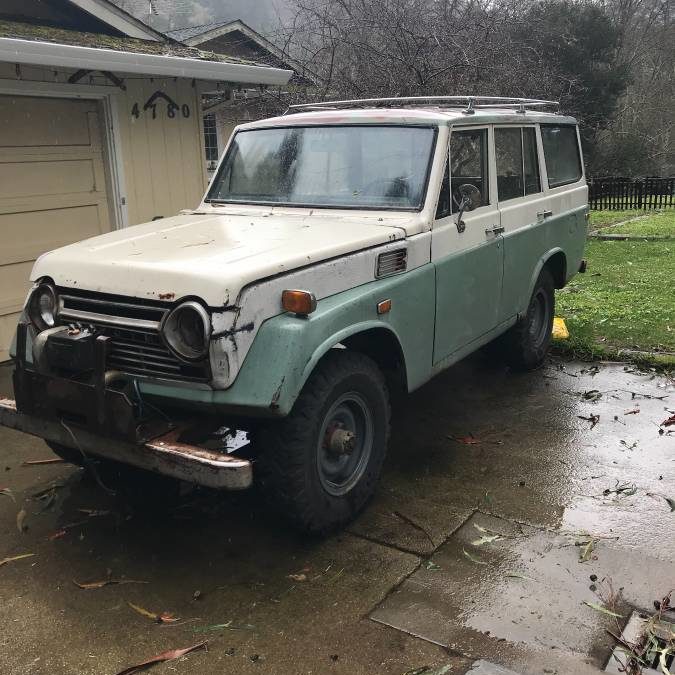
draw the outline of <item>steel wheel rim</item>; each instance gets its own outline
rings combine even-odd
[[[349,392],[339,397],[328,410],[321,425],[317,442],[317,466],[320,482],[325,491],[334,496],[341,496],[346,494],[358,483],[365,471],[372,453],[374,434],[374,424],[372,414],[364,398],[356,392]],[[337,454],[330,446],[329,440],[335,429],[354,433],[354,447],[349,454]]]
[[[529,331],[535,345],[539,347],[545,340],[548,327],[548,302],[545,293],[540,289],[533,298],[533,304],[530,321]]]

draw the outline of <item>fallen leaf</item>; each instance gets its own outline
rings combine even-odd
[[[624,415],[633,415],[638,414],[641,412],[639,407],[624,412]]]
[[[4,488],[0,489],[0,494],[10,497],[16,504],[16,500],[10,488]]]
[[[288,577],[290,579],[297,582],[303,582],[307,580],[307,578],[306,574],[305,574],[299,573],[301,574],[289,574]]]
[[[120,671],[117,675],[132,675],[143,670],[147,669],[156,664],[178,659],[187,654],[200,649],[207,649],[208,642],[204,641],[190,647],[179,649],[170,650],[162,653],[143,662]]]
[[[199,627],[192,629],[192,633],[214,632],[215,631],[227,629],[231,627],[234,621],[231,620],[227,622],[220,624],[215,624]]]
[[[16,519],[16,523],[17,529],[22,535],[28,529],[25,524],[25,520],[27,516],[27,512],[22,508],[17,514]]]
[[[484,535],[476,540],[471,542],[472,545],[478,547],[492,542],[499,541],[503,539],[503,537],[496,535]]]
[[[600,419],[600,415],[594,414],[593,414],[589,416],[583,416],[579,415],[578,418],[587,421],[591,422],[591,427],[589,428],[593,429],[598,423]]]
[[[463,553],[471,562],[482,565],[487,565],[488,563],[479,559],[479,558],[475,557],[470,554],[463,548]]]
[[[535,579],[531,577],[521,574],[513,572],[509,573],[508,572],[505,576],[508,578],[514,578],[532,581],[535,581]]]
[[[591,559],[595,544],[595,540],[591,539],[586,542],[580,542],[579,545],[582,546],[579,553],[579,562],[581,563],[589,561]]]
[[[589,401],[597,401],[602,397],[602,393],[598,390],[592,389],[594,390],[589,390],[582,393],[582,399]]]
[[[469,445],[480,444],[481,442],[480,440],[472,435],[462,436],[458,436],[448,435],[447,438],[461,444]]]
[[[624,618],[623,615],[613,612],[602,606],[595,603],[584,601],[584,604],[595,610],[614,617],[620,618]]]
[[[128,602],[127,604],[135,611],[141,615],[157,623],[174,623],[180,620],[179,619],[168,613],[157,614],[135,604]]]
[[[441,569],[441,567],[429,559],[424,565],[427,570],[432,571],[437,571]]]
[[[107,579],[99,581],[82,583],[73,580],[73,583],[80,588],[86,590],[99,589],[106,586],[111,585],[134,584],[132,583],[141,584],[145,584],[150,583],[146,581],[127,579]]]
[[[49,458],[51,459],[33,460],[27,460],[22,462],[22,466],[35,466],[52,464],[61,463],[65,463],[65,460],[60,458]]]
[[[666,427],[670,426],[675,425],[675,413],[668,418],[662,422],[660,426],[662,427]]]
[[[5,558],[1,560],[0,561],[0,567],[10,562],[11,562],[33,556],[36,554],[30,553],[26,553],[28,554],[23,554],[15,556]]]
[[[63,529],[60,530],[55,532],[48,537],[48,540],[51,541],[55,540],[64,536],[67,534],[67,530]]]

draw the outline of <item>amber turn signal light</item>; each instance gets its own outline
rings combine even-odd
[[[287,311],[302,315],[307,315],[311,313],[316,309],[317,303],[316,299],[313,293],[301,290],[284,290],[282,293],[282,307]]]
[[[391,299],[387,299],[382,301],[377,304],[377,314],[383,314],[388,313],[391,309],[392,303]]]

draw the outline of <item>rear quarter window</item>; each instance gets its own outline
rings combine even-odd
[[[541,124],[541,133],[549,187],[553,188],[576,182],[582,178],[582,169],[576,130],[576,126],[564,125]]]

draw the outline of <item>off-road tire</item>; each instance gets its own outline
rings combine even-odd
[[[497,344],[504,360],[515,370],[526,371],[535,369],[542,365],[545,359],[550,345],[555,307],[554,283],[550,270],[543,268],[537,280],[527,310],[524,316],[502,336],[498,340]],[[537,319],[536,314],[541,311],[545,312],[542,330],[536,330]]]
[[[333,349],[323,358],[309,378],[289,415],[284,419],[259,429],[254,437],[258,455],[253,469],[257,483],[271,508],[297,529],[310,534],[323,534],[340,527],[354,518],[363,508],[374,492],[386,454],[390,424],[390,406],[388,392],[383,375],[375,363],[365,355],[344,349]],[[326,490],[319,475],[317,445],[321,431],[331,407],[339,398],[355,391],[368,406],[372,420],[372,443],[368,460],[359,479],[346,494],[335,496]]]

